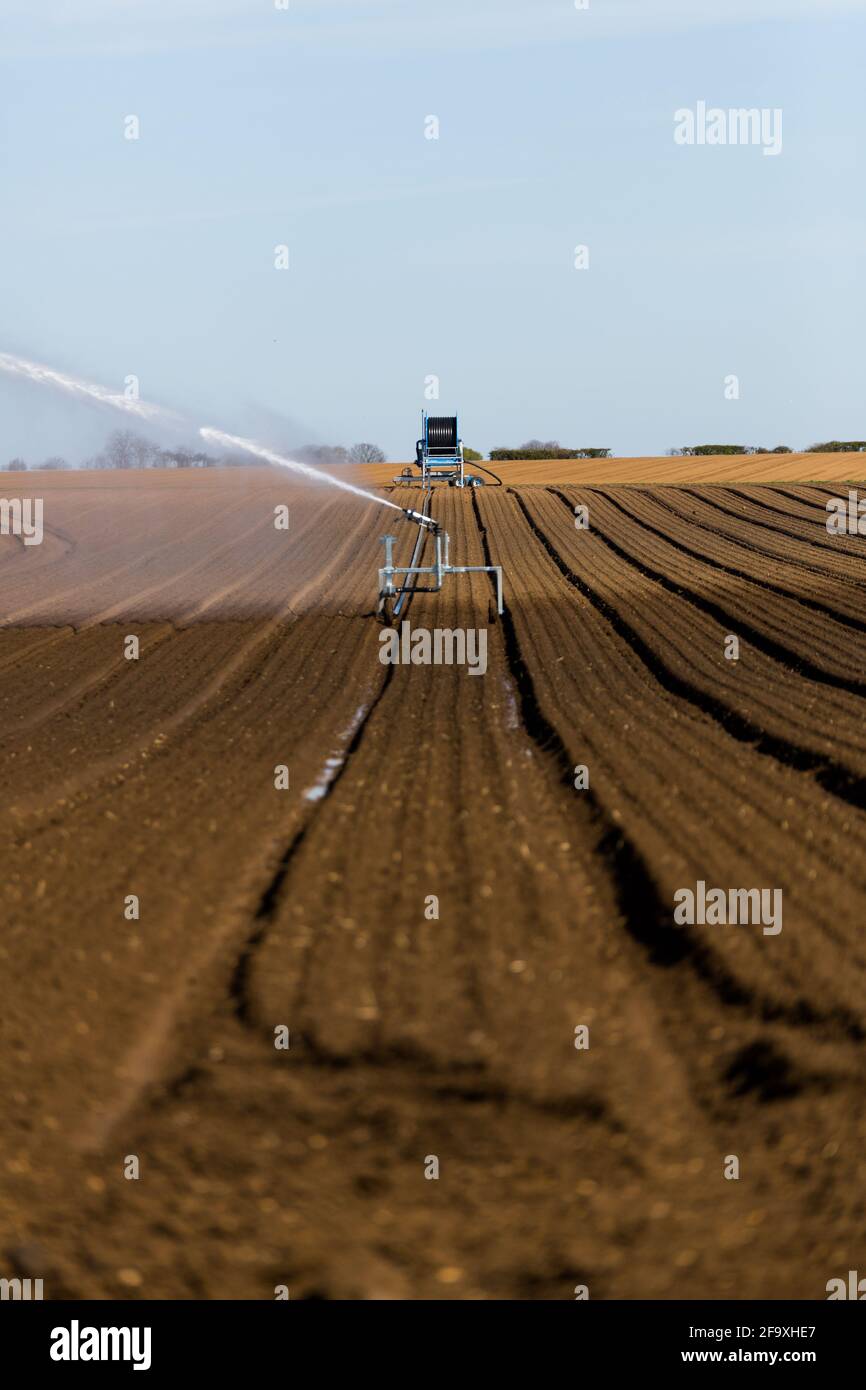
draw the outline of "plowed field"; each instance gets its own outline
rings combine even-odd
[[[729,484],[834,482],[863,479],[866,475],[866,453],[804,452],[778,455],[766,454],[745,456],[725,455],[678,457],[661,456],[636,458],[539,460],[510,460],[482,465],[467,463],[467,471],[476,472],[483,468],[492,468],[505,484],[562,484],[580,479],[585,484],[608,484],[617,483],[679,485],[698,483],[724,483]],[[354,478],[360,474],[370,483],[386,487],[408,464],[385,463],[333,470]]]
[[[507,612],[496,620],[488,575],[453,577],[439,595],[415,593],[404,616],[414,627],[486,630],[484,676],[455,665],[382,665],[375,607],[381,535],[393,530],[405,563],[416,532],[393,512],[262,470],[42,475],[46,537],[39,547],[0,537],[0,705],[2,904],[0,946],[0,1275],[44,1278],[46,1298],[271,1298],[280,1284],[295,1298],[571,1298],[582,1284],[593,1298],[825,1298],[827,1280],[864,1266],[866,1130],[863,1102],[866,1025],[866,595],[861,538],[827,535],[828,482],[696,483],[692,459],[681,486],[627,486],[566,474],[433,498],[458,564],[503,563]],[[703,881],[709,887],[782,890],[783,929],[768,935],[759,923],[673,925],[675,893]],[[36,475],[11,476],[3,494],[33,496]],[[274,507],[290,506],[289,531],[274,529]],[[589,507],[589,530],[575,529],[574,506]],[[388,494],[416,507],[419,492]]]

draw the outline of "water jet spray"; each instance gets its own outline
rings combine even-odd
[[[26,379],[37,384],[48,385],[71,395],[86,398],[97,404],[104,404],[146,420],[171,419],[173,414],[161,407],[115,392],[41,364],[34,363],[9,353],[0,353],[0,371]]]
[[[218,444],[225,448],[235,448],[252,454],[274,465],[286,468],[318,482],[324,482],[369,501],[400,511],[397,504],[328,473],[324,473],[309,464],[288,458],[249,440],[228,434],[211,427],[203,427],[198,432],[206,441]]]

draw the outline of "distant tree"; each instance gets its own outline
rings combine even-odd
[[[707,444],[705,445],[695,446],[691,449],[690,453],[695,456],[736,455],[741,456],[748,453],[746,446],[736,445]]]
[[[52,456],[36,467],[41,471],[56,470],[62,470],[68,468],[69,466],[65,459],[59,456]]]
[[[159,451],[157,446],[151,441],[140,435],[133,435],[132,445],[133,467],[144,468],[153,466],[154,458]]]
[[[348,461],[352,463],[382,463],[386,461],[386,455],[378,446],[365,442],[353,444],[348,453]]]
[[[862,441],[851,441],[845,442],[835,440],[817,444],[810,446],[806,452],[828,452],[832,453],[861,452],[866,450],[866,442]]]
[[[93,459],[90,466],[121,469],[142,468],[154,466],[159,447],[145,437],[129,429],[116,429],[109,435],[101,455]]]
[[[584,459],[582,458],[605,459],[612,455],[609,448],[566,448],[553,441],[546,443],[538,441],[529,441],[524,445],[516,449],[502,447],[491,450],[489,456],[492,461],[502,460]]]
[[[11,459],[8,465],[8,471],[27,471],[28,465],[24,460],[19,457]]]
[[[789,454],[793,451],[787,446],[776,446],[772,451],[773,454]]]
[[[116,469],[126,469],[134,467],[133,431],[117,429],[111,433],[106,441],[102,455],[105,460],[105,467]]]
[[[526,458],[542,458],[573,457],[578,456],[578,451],[561,445],[558,440],[549,440],[545,441],[533,438],[519,446],[520,456]]]
[[[127,469],[146,466],[153,452],[153,446],[144,438],[127,429],[115,429],[107,438],[103,452],[106,468]]]
[[[464,446],[464,459],[469,462],[479,462],[483,459],[484,455],[476,450]]]

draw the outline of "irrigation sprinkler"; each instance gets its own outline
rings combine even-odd
[[[425,514],[405,507],[402,514],[420,528],[410,565],[394,565],[393,548],[398,538],[390,533],[381,537],[384,546],[385,562],[379,570],[379,589],[378,614],[399,616],[407,594],[421,592],[440,592],[447,574],[490,573],[496,575],[497,612],[500,616],[504,612],[502,570],[500,565],[453,565],[450,561],[450,538],[439,521]],[[435,551],[433,564],[426,566],[417,563],[425,530],[432,535]],[[430,576],[432,583],[423,586],[396,584],[395,577],[399,575],[405,580],[412,576]]]
[[[431,417],[422,411],[422,433],[416,445],[416,465],[421,469],[420,476],[408,468],[394,480],[395,484],[410,485],[419,483],[427,489],[421,509],[400,508],[405,518],[419,527],[409,565],[394,564],[394,546],[398,537],[389,533],[381,538],[384,546],[384,564],[379,571],[379,596],[377,613],[387,619],[398,616],[410,593],[440,591],[446,576],[455,574],[488,573],[495,575],[498,615],[504,612],[502,567],[498,565],[454,565],[450,559],[450,538],[440,522],[428,514],[434,483],[445,482],[456,488],[483,486],[483,478],[465,474],[462,442],[459,436],[457,417]],[[430,533],[434,547],[434,559],[431,565],[419,564],[426,533]],[[428,575],[430,583],[417,587],[415,578]]]
[[[425,514],[409,508],[402,509],[405,516],[412,521],[417,523],[421,527],[427,529],[434,534],[441,533],[441,523],[429,516]]]

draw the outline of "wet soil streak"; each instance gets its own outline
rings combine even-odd
[[[294,858],[321,809],[336,788],[347,769],[354,754],[361,745],[367,725],[387,690],[393,675],[393,666],[387,666],[379,691],[371,702],[347,746],[340,765],[322,788],[312,811],[303,825],[294,835],[281,855],[271,878],[262,893],[253,916],[253,926],[239,954],[232,976],[229,991],[236,1017],[247,1026],[252,1026],[252,1012],[249,988],[249,976],[254,956],[279,908],[283,888]]]

